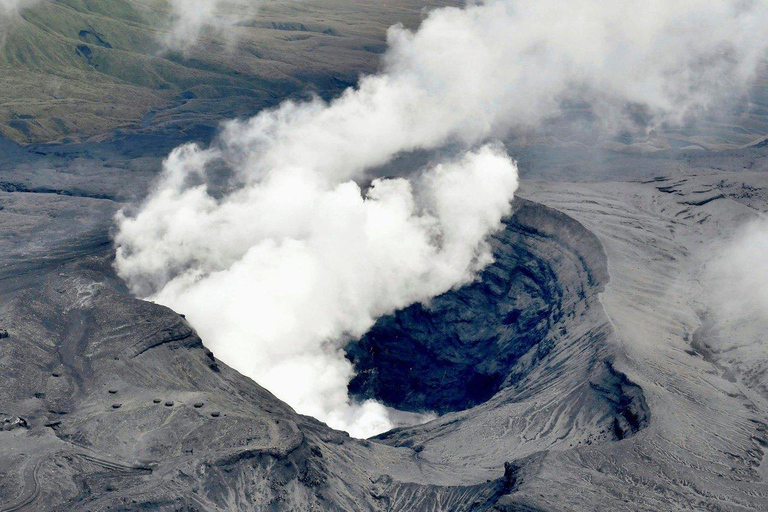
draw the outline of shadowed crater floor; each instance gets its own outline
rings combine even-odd
[[[564,328],[569,312],[576,310],[575,306],[602,291],[608,280],[605,257],[598,239],[580,224],[568,216],[542,205],[518,199],[505,228],[492,239],[495,259],[475,283],[439,296],[428,305],[417,304],[383,318],[359,341],[347,345],[347,356],[354,364],[357,374],[349,386],[350,393],[358,398],[375,398],[394,408],[412,411],[432,410],[441,413],[471,408],[488,400],[502,389],[516,383],[530,371],[532,365],[517,365],[527,355],[542,359],[552,348],[551,340]]]

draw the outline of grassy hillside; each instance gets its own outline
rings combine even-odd
[[[253,0],[262,6],[225,32],[205,31],[198,44],[182,54],[162,48],[171,17],[167,0],[42,0],[13,19],[4,35],[0,26],[0,135],[21,143],[109,138],[115,131],[182,130],[201,125],[214,127],[221,119],[249,115],[288,96],[305,94],[309,90],[328,96],[355,82],[359,73],[373,71],[384,48],[385,29],[398,21],[415,28],[428,8],[459,3],[463,0]],[[642,153],[684,149],[720,149],[750,145],[768,136],[768,71],[763,69],[747,103],[716,112],[694,125],[652,133],[623,134],[605,141],[599,132],[592,133],[589,124],[564,131],[560,120],[531,137],[518,133],[512,145],[554,147],[579,143],[616,152]],[[565,113],[565,118],[580,117],[578,111]]]
[[[441,0],[300,0],[265,1],[259,11],[224,34],[207,30],[198,44],[183,54],[164,49],[161,43],[168,28],[170,15],[165,0],[47,0],[23,11],[11,24],[0,48],[0,135],[22,143],[105,137],[117,130],[163,129],[215,124],[223,117],[248,115],[289,95],[313,90],[323,95],[354,82],[360,72],[373,70],[384,47],[385,28],[398,21],[417,26],[425,8],[446,3]]]

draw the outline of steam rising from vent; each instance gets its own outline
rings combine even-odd
[[[433,10],[416,33],[393,26],[381,74],[366,77],[334,101],[287,102],[246,121],[229,121],[212,147],[182,146],[169,155],[156,189],[137,212],[118,215],[117,269],[134,291],[185,313],[221,359],[258,381],[299,410],[359,436],[373,435],[394,425],[386,409],[375,402],[351,403],[345,390],[353,371],[343,354],[343,345],[365,333],[378,317],[468,283],[492,260],[486,238],[501,227],[517,184],[516,166],[499,145],[481,145],[518,126],[534,126],[559,112],[563,101],[588,102],[607,127],[620,123],[627,105],[640,106],[657,122],[679,122],[727,96],[745,91],[765,50],[768,7],[763,1],[616,1],[492,0],[463,7]],[[449,143],[467,148],[466,155],[414,171],[406,178],[373,180],[370,187],[360,187],[370,172],[404,151],[439,148]]]
[[[467,282],[492,259],[484,238],[499,228],[517,184],[515,166],[500,148],[486,146],[455,161],[441,163],[411,179],[376,179],[365,192],[353,181],[334,181],[310,168],[283,167],[219,200],[210,196],[204,184],[187,187],[180,184],[202,170],[210,154],[188,145],[174,152],[166,165],[163,185],[136,217],[120,219],[118,269],[137,291],[147,295],[158,284],[162,285],[152,298],[186,313],[213,351],[223,360],[252,377],[301,412],[311,414],[355,435],[369,435],[391,428],[385,408],[372,402],[359,406],[348,403],[346,387],[354,372],[342,353],[345,343],[364,334],[378,317],[418,301],[423,301]]]

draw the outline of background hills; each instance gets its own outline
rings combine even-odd
[[[7,22],[0,49],[0,135],[20,143],[32,143],[103,138],[117,130],[132,131],[187,128],[198,125],[215,126],[223,118],[248,115],[293,95],[304,95],[311,91],[327,97],[356,82],[359,73],[373,71],[384,48],[386,28],[398,22],[416,27],[425,9],[450,3],[442,0],[355,1],[326,0],[263,2],[252,16],[238,13],[238,21],[224,30],[204,30],[197,44],[181,50],[165,47],[173,15],[166,0],[47,0],[25,8]]]

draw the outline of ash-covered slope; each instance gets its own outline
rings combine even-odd
[[[2,325],[9,335],[0,341],[5,382],[0,399],[4,422],[0,455],[3,488],[0,510],[224,510],[268,507],[272,510],[376,510],[381,497],[374,494],[375,483],[385,466],[413,467],[413,452],[355,440],[295,413],[256,384],[217,362],[182,317],[163,307],[133,299],[122,291],[111,270],[104,229],[72,229],[69,234],[91,250],[72,261],[66,257],[23,269],[17,266],[12,278],[3,279]],[[505,490],[504,480],[453,491],[421,485],[414,486],[418,500],[428,500],[431,493],[461,502],[458,496],[469,496],[491,503]],[[5,225],[21,214],[17,206],[9,205],[0,214]],[[28,248],[28,261],[33,263],[52,248]],[[19,192],[13,199],[30,203],[48,198]],[[80,219],[60,220],[59,227]],[[64,254],[68,246],[57,244]]]
[[[714,339],[702,318],[710,291],[701,272],[741,224],[767,211],[765,173],[733,173],[707,168],[683,171],[679,168],[655,179],[640,183],[607,183],[581,186],[570,184],[535,184],[528,187],[527,195],[568,213],[597,235],[605,248],[611,280],[600,300],[615,330],[616,367],[625,372],[631,380],[641,386],[653,416],[647,428],[629,440],[595,447],[549,452],[535,475],[498,505],[509,510],[532,508],[546,510],[765,510],[768,505],[768,476],[765,451],[768,444],[768,405],[748,370],[760,364],[762,340],[751,350],[730,350],[727,344],[745,345],[750,339],[740,336],[740,326],[719,324],[720,336]]]
[[[621,135],[610,142],[591,131],[574,143],[555,123],[530,136],[516,134],[510,146],[523,151],[522,168],[559,179],[569,175],[634,178],[659,173],[657,178],[635,183],[526,183],[504,231],[493,240],[496,260],[474,284],[387,317],[347,353],[361,372],[352,390],[404,409],[441,411],[441,417],[425,425],[392,431],[372,440],[356,440],[296,413],[263,388],[217,361],[180,313],[130,297],[112,271],[109,232],[112,216],[121,203],[140,196],[158,168],[156,158],[181,141],[196,138],[221,117],[248,113],[294,92],[340,88],[373,65],[389,18],[416,20],[421,2],[359,3],[343,10],[338,2],[302,3],[293,10],[267,10],[235,54],[226,54],[221,39],[209,38],[189,56],[158,54],[152,42],[157,20],[134,9],[148,2],[53,0],[24,13],[22,30],[9,34],[0,54],[2,91],[20,101],[1,102],[0,131],[17,140],[48,140],[68,136],[112,135],[115,127],[158,133],[119,136],[110,143],[41,146],[25,149],[0,141],[0,512],[27,510],[269,510],[496,511],[669,510],[768,510],[768,400],[764,319],[750,317],[736,323],[718,317],[702,271],[735,227],[768,211],[764,74],[742,110],[728,111],[697,132]],[[750,148],[720,153],[708,150],[741,145]]]
[[[606,442],[626,436],[631,427],[619,436],[613,425],[625,425],[627,416],[617,405],[631,403],[643,410],[641,390],[605,363],[604,337],[611,335],[595,294],[605,284],[605,260],[596,239],[577,223],[563,215],[533,203],[519,201],[507,231],[496,240],[497,267],[516,268],[513,245],[527,246],[542,259],[535,263],[552,274],[560,306],[573,312],[554,313],[542,341],[517,362],[497,396],[468,411],[451,414],[413,431],[394,432],[380,441],[358,441],[295,413],[263,389],[215,360],[183,318],[171,310],[129,297],[111,271],[106,221],[94,222],[116,206],[109,200],[55,196],[61,204],[46,217],[35,213],[51,194],[2,193],[0,219],[8,229],[25,225],[42,233],[63,230],[63,235],[42,243],[23,239],[4,252],[1,318],[8,337],[0,340],[0,352],[7,384],[0,392],[0,409],[5,419],[0,457],[3,486],[1,510],[217,510],[267,508],[275,510],[486,510],[517,486],[526,466],[510,461],[555,445]],[[562,424],[541,434],[539,442],[520,447],[519,434],[533,435],[546,420]],[[573,394],[556,396],[547,391],[547,382],[578,384]],[[480,450],[475,442],[480,432],[494,432],[497,441]],[[547,402],[529,428],[522,428],[531,409],[541,408]],[[562,325],[569,318],[579,318],[581,326],[570,331]],[[499,422],[503,417],[517,421],[501,431]],[[497,286],[502,286],[503,275],[490,269]]]
[[[266,391],[214,359],[181,315],[128,296],[110,268],[109,215],[119,205],[111,200],[24,192],[0,193],[0,219],[4,235],[0,281],[0,360],[5,381],[0,391],[0,463],[0,510],[399,510],[665,510],[670,509],[765,510],[768,500],[765,447],[768,442],[768,408],[761,379],[760,338],[734,338],[744,326],[718,322],[708,315],[700,271],[714,251],[707,242],[766,210],[768,183],[763,174],[677,171],[644,183],[564,184],[527,183],[522,194],[538,203],[518,199],[506,230],[494,240],[496,260],[477,283],[439,298],[414,316],[413,308],[382,322],[364,344],[376,357],[359,358],[404,392],[398,406],[418,408],[426,402],[418,388],[439,387],[428,399],[448,413],[425,425],[394,431],[368,441],[353,440],[291,410]],[[452,361],[460,372],[498,372],[500,383],[489,398],[466,401],[466,390],[449,377]],[[418,382],[406,381],[392,349],[411,350],[412,361],[421,365]],[[547,314],[508,315],[524,304]],[[489,362],[473,356],[475,343],[490,351]],[[526,318],[537,318],[533,332]]]

